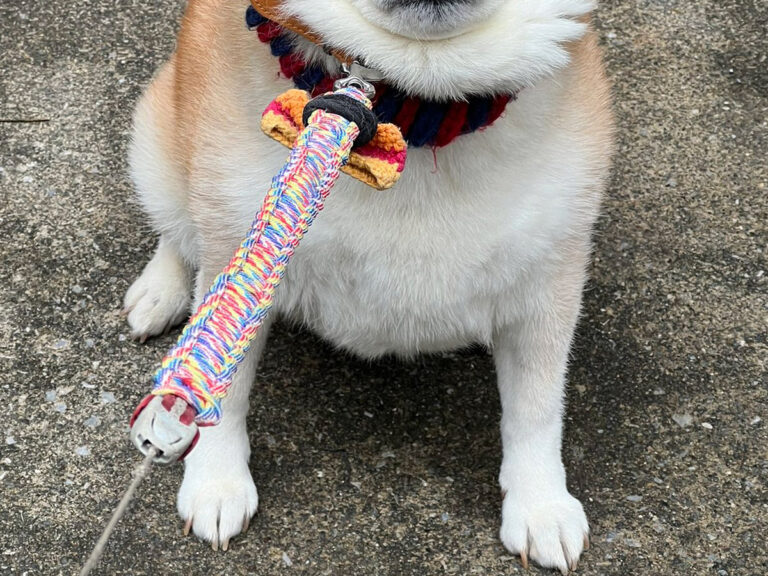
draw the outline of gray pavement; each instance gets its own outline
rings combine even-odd
[[[768,398],[767,361],[768,83],[768,5],[758,0],[610,0],[602,3],[598,21],[613,81],[620,130],[614,175],[599,228],[592,277],[573,354],[564,453],[572,489],[585,504],[593,530],[592,546],[578,569],[583,575],[768,575]],[[132,341],[118,312],[123,293],[144,264],[155,242],[134,203],[125,172],[126,133],[132,105],[154,69],[171,51],[181,2],[120,0],[4,0],[0,8],[0,396],[9,413],[0,420],[0,575],[75,574],[117,501],[138,458],[126,439],[127,417],[148,388],[149,377],[175,334],[140,345]],[[157,469],[109,544],[98,574],[525,574],[498,542],[498,406],[490,357],[478,350],[421,359],[410,364],[387,360],[371,364],[351,359],[297,329],[280,325],[273,335],[253,398],[250,420],[254,473],[263,504],[248,533],[223,554],[182,535],[173,502],[181,475],[180,467]]]

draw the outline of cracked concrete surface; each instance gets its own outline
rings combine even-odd
[[[602,2],[597,18],[615,91],[620,138],[614,173],[598,232],[594,264],[572,362],[564,453],[571,488],[585,504],[593,529],[592,548],[582,558],[579,575],[768,575],[768,344],[767,234],[768,194],[768,6],[753,0],[610,0]],[[0,3],[0,396],[8,411],[0,426],[0,575],[76,574],[123,490],[138,456],[126,441],[127,417],[148,388],[149,377],[174,335],[139,345],[128,338],[128,328],[118,314],[122,295],[155,244],[135,204],[124,170],[130,109],[154,69],[171,51],[181,7],[177,1],[31,0]],[[498,544],[498,404],[490,358],[480,349],[404,363],[389,359],[371,364],[351,359],[295,328],[280,325],[273,335],[252,401],[250,425],[261,508],[249,531],[222,554],[182,534],[173,503],[181,472],[179,467],[156,469],[110,542],[97,574],[524,574],[521,564]]]

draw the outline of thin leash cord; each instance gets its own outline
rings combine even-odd
[[[150,447],[143,461],[138,465],[133,474],[133,479],[126,491],[99,539],[95,545],[90,556],[80,572],[78,576],[86,576],[96,567],[108,540],[115,527],[124,514],[140,482],[149,475],[154,458],[159,454],[155,447]]]

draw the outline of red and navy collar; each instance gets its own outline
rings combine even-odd
[[[491,96],[468,96],[466,101],[440,101],[410,96],[382,82],[377,82],[373,108],[380,122],[392,122],[398,126],[410,147],[430,146],[435,148],[445,146],[461,135],[484,129],[489,126],[502,115],[508,103],[516,98],[516,93],[502,94]],[[292,80],[297,88],[305,90],[314,96],[333,90],[333,83],[338,77],[327,73],[319,64],[308,64],[295,48],[292,35],[279,24],[264,17],[255,10],[253,6],[249,6],[245,15],[247,27],[257,32],[260,41],[270,45],[271,53],[278,58],[281,73],[287,78]]]

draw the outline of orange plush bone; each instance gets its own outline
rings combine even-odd
[[[398,179],[404,167],[407,153],[407,145],[399,129],[393,124],[380,124],[373,139],[366,144],[352,150],[348,162],[341,170],[346,173],[379,190],[390,188]],[[261,126],[263,131],[272,138],[289,148],[293,147],[296,138],[303,128],[302,113],[310,97],[304,90],[291,89],[277,97],[266,109],[262,116]]]

